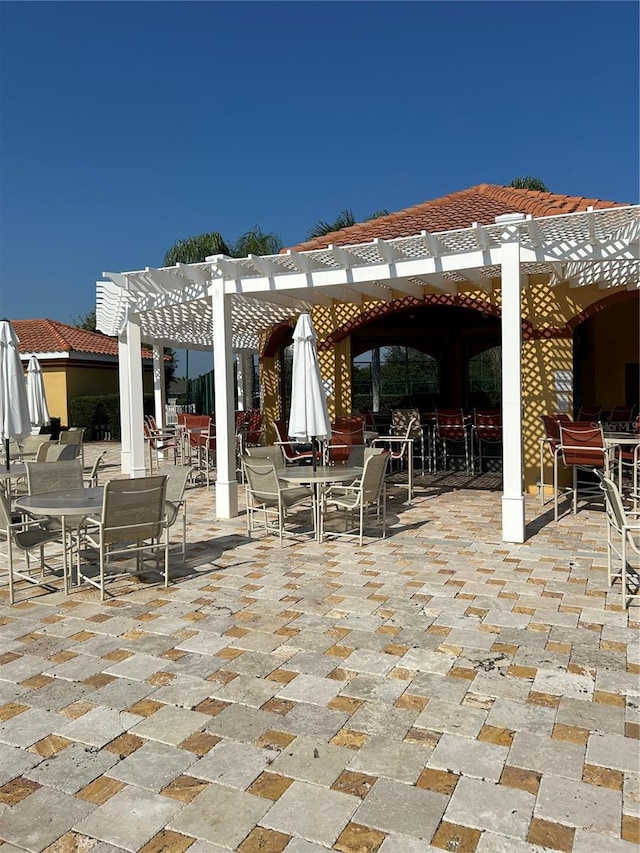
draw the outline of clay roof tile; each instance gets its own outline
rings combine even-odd
[[[31,320],[13,320],[12,324],[19,340],[19,350],[22,355],[35,352],[44,353],[69,352],[84,353],[118,357],[118,342],[116,338],[48,319],[35,319]],[[144,358],[152,358],[152,350],[146,347],[142,347],[142,354]]]

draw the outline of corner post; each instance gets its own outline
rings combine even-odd
[[[129,314],[125,327],[128,392],[127,406],[123,405],[125,401],[121,399],[121,422],[123,435],[128,431],[129,438],[130,464],[129,471],[131,478],[142,477],[146,475],[143,418],[143,395],[141,341],[141,331],[137,315]]]
[[[521,299],[520,242],[517,223],[525,218],[523,214],[514,213],[496,217],[496,223],[505,226],[501,238],[501,265],[502,311],[501,320],[502,352],[503,482],[502,513],[502,541],[518,543],[524,542],[526,533],[523,486],[522,407],[521,376],[521,340],[522,336]]]
[[[211,289],[213,337],[214,380],[216,429],[216,516],[221,519],[236,517],[238,513],[238,487],[236,475],[236,451],[234,421],[234,387],[231,303],[225,296],[224,279],[214,279]]]
[[[165,425],[165,402],[166,404],[165,381],[164,347],[163,341],[159,340],[154,343],[153,350],[153,371],[155,421],[158,427],[161,431]]]

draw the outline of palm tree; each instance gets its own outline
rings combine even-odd
[[[245,257],[250,254],[259,255],[277,254],[284,246],[277,234],[263,232],[259,225],[242,234],[234,243],[227,243],[219,232],[212,232],[178,240],[165,255],[163,261],[163,266],[172,266],[178,263],[196,263],[204,261],[209,255],[222,254],[232,257]],[[253,401],[253,357],[251,353],[241,352],[239,356],[243,373],[246,378],[245,388],[247,400]],[[188,376],[188,350],[187,353],[187,400],[189,383]]]
[[[334,222],[329,222],[320,219],[310,230],[307,235],[308,240],[350,227],[358,223],[351,209],[345,207],[338,215]],[[380,209],[366,219],[368,221],[388,215],[388,211],[384,209]]]
[[[249,254],[262,255],[276,254],[284,247],[281,239],[275,234],[262,232],[261,227],[257,225],[240,236],[235,243],[228,243],[219,232],[212,232],[178,240],[164,256],[163,266],[172,266],[179,262],[186,263],[196,263],[204,261],[207,256],[221,254],[231,257],[244,257]]]
[[[513,179],[509,185],[510,187],[520,189],[527,189],[544,192],[549,192],[548,188],[543,181],[538,178],[531,176],[526,176],[524,177],[518,177]]]

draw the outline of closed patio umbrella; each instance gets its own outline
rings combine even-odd
[[[26,386],[18,348],[19,341],[9,320],[4,318],[0,323],[0,440],[5,442],[7,471],[10,467],[9,445],[12,439],[19,440],[30,434],[31,428]]]
[[[316,462],[315,448],[317,439],[327,439],[331,434],[331,427],[327,405],[326,395],[323,385],[318,362],[316,346],[316,333],[309,314],[304,313],[299,316],[293,335],[294,344],[292,374],[292,389],[289,428],[289,436],[304,441],[311,440],[313,445],[313,465],[315,470]]]
[[[27,372],[27,381],[28,403],[30,416],[30,420],[32,427],[39,427],[49,423],[50,417],[47,405],[42,370],[39,362],[36,356],[32,355],[29,361]]]

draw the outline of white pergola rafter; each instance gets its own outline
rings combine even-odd
[[[503,502],[503,538],[507,541],[525,540],[522,483],[520,388],[520,293],[529,275],[546,273],[550,287],[568,281],[570,285],[639,289],[640,206],[627,206],[540,218],[515,214],[498,217],[495,223],[436,233],[423,231],[415,235],[305,251],[290,250],[276,255],[239,258],[215,255],[200,263],[122,273],[104,273],[108,281],[97,282],[96,301],[97,328],[104,333],[119,336],[122,368],[121,395],[124,402],[123,441],[123,467],[135,476],[144,472],[144,457],[138,436],[142,434],[142,404],[135,401],[136,348],[141,341],[195,349],[215,349],[215,359],[224,361],[224,370],[215,370],[219,469],[216,496],[219,517],[236,515],[233,425],[233,399],[228,363],[235,348],[255,348],[261,335],[278,323],[287,322],[316,305],[330,307],[338,300],[360,305],[365,301],[388,301],[398,295],[422,299],[432,291],[454,295],[470,285],[488,292],[499,278],[502,290],[503,370],[503,407],[506,424],[502,469],[507,472]]]

